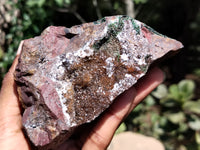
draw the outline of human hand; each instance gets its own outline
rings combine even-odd
[[[106,149],[110,142],[117,128],[123,120],[135,107],[139,103],[156,87],[163,81],[163,74],[161,70],[157,68],[153,68],[147,73],[145,77],[139,80],[137,84],[129,89],[119,96],[109,108],[97,119],[93,122],[84,126],[78,131],[68,140],[56,149],[58,150],[71,149],[75,150],[80,149],[88,150],[86,149],[99,150]],[[31,149],[28,141],[24,135],[22,129],[22,125],[21,121],[22,119],[20,107],[13,74],[16,66],[18,62],[18,57],[17,55],[10,69],[6,75],[3,81],[0,96],[0,146],[1,150],[13,150],[18,149],[23,150],[27,150]],[[18,50],[18,55],[21,50],[22,43],[21,43]]]

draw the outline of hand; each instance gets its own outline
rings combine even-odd
[[[120,124],[127,115],[156,87],[162,82],[164,77],[162,71],[157,68],[153,68],[147,73],[145,77],[138,81],[136,85],[123,93],[116,99],[109,109],[106,110],[98,119],[93,122],[82,127],[82,130],[77,131],[72,137],[56,149],[58,150],[75,149],[82,149],[86,150],[90,149],[95,150],[101,150],[106,149],[110,142],[116,130]],[[1,150],[13,150],[18,149],[23,150],[27,150],[31,149],[28,141],[24,135],[22,130],[22,126],[21,122],[22,118],[21,113],[20,106],[16,89],[16,86],[13,75],[15,68],[18,62],[18,56],[17,55],[10,69],[6,75],[3,81],[1,90],[0,95],[0,144]],[[18,50],[18,55],[21,50],[21,43]]]

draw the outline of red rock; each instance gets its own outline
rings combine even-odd
[[[150,64],[155,60],[161,57],[170,51],[176,50],[183,47],[181,43],[177,41],[164,36],[156,32],[145,24],[126,16],[114,16],[104,18],[96,22],[83,24],[78,26],[74,26],[70,28],[50,26],[40,36],[25,40],[15,73],[15,77],[18,87],[19,97],[25,109],[23,116],[23,126],[27,135],[35,146],[42,147],[50,147],[61,142],[66,139],[72,134],[74,129],[81,125],[92,121],[104,111],[113,101],[116,97],[136,83],[138,79],[142,77],[146,72]]]

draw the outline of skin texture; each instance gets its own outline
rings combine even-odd
[[[87,150],[91,149],[94,150],[101,150],[106,149],[110,142],[116,130],[120,124],[135,107],[155,88],[163,81],[164,77],[163,73],[160,69],[156,68],[151,68],[148,72],[143,78],[139,80],[137,84],[126,91],[117,98],[114,102],[109,109],[108,109],[98,118],[93,122],[84,126],[78,131],[67,141],[61,145],[55,150],[67,150],[65,149],[76,150],[80,149]],[[17,55],[11,67],[5,77],[3,81],[1,90],[0,95],[0,146],[1,150],[15,150],[16,148],[22,150],[31,150],[30,145],[28,141],[24,135],[22,131],[22,126],[21,121],[22,117],[21,113],[22,113],[17,94],[16,87],[13,74],[16,66],[18,62],[18,55],[20,54],[21,48],[23,42],[21,42],[18,50]]]

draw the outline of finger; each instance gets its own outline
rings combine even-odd
[[[134,106],[136,106],[148,95],[160,84],[162,83],[164,79],[164,75],[163,71],[156,67],[154,68],[153,68],[140,80],[138,82],[135,86],[136,92],[137,90],[137,95],[134,100],[131,107],[130,111],[136,107]]]
[[[98,121],[98,122],[92,130],[92,131],[89,136],[82,148],[83,149],[91,149],[96,150],[105,149],[109,144],[115,132],[119,125],[122,121],[126,115],[130,108],[132,102],[136,94],[134,87],[132,87],[117,98],[111,106],[103,115]]]
[[[19,46],[17,52],[16,58],[14,59],[13,63],[8,72],[5,76],[3,82],[2,81],[2,86],[0,94],[1,97],[13,96],[13,93],[16,93],[14,92],[16,91],[13,92],[14,82],[14,74],[13,76],[16,66],[18,63],[19,54],[21,53],[22,46],[24,41],[22,41]],[[2,95],[4,96],[1,96]]]
[[[2,83],[2,85],[0,93],[0,104],[8,105],[11,102],[11,104],[17,104],[12,102],[17,102],[17,98],[16,97],[17,92],[16,91],[16,87],[14,79],[14,72],[16,67],[18,63],[19,54],[21,53],[22,45],[23,45],[23,41],[22,41],[19,46],[18,50],[17,51],[17,55],[14,60],[12,65],[9,70],[7,74],[6,74]],[[16,100],[16,101],[13,101],[14,100],[12,99]],[[12,100],[12,101],[8,101],[11,100]]]
[[[14,74],[13,76],[17,63],[18,65],[18,58],[19,56],[17,55],[13,62],[13,63],[8,72],[5,76],[3,81],[2,83],[2,87],[0,93],[0,129],[1,133],[0,138],[0,142],[5,141],[5,139],[10,137],[14,137],[17,135],[18,135],[22,138],[24,138],[22,133],[21,130],[21,117],[19,104],[17,95],[16,86],[14,79]],[[19,47],[18,51],[20,51],[22,46],[22,42]],[[13,138],[9,139],[12,140]],[[0,146],[2,144],[1,142]]]
[[[18,63],[18,58],[19,56],[17,55],[13,62],[13,63],[8,72],[5,76],[3,81],[0,93],[0,106],[1,110],[4,109],[10,109],[14,108],[16,110],[14,111],[7,111],[11,113],[11,112],[15,113],[19,111],[19,105],[17,96],[16,85],[14,79],[14,73],[16,66]],[[18,54],[21,51],[23,42],[22,40],[18,49]]]
[[[2,83],[2,86],[0,94],[0,101],[1,99],[0,103],[5,105],[9,104],[10,101],[8,100],[14,100],[12,99],[16,100],[16,86],[14,80],[14,76],[13,74],[16,66],[18,62],[18,55],[13,62],[13,63],[7,74],[6,74]]]

